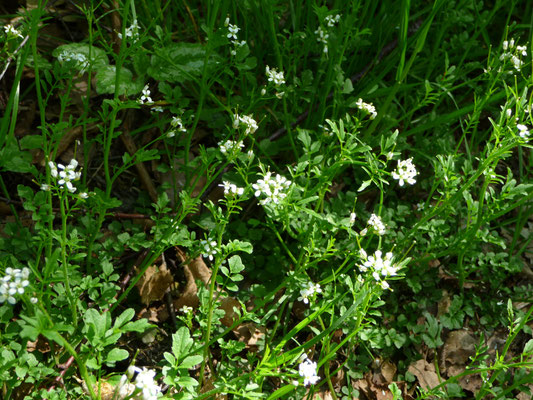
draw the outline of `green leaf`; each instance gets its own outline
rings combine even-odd
[[[107,66],[109,62],[106,52],[102,49],[89,45],[85,43],[72,43],[58,46],[52,53],[53,56],[57,58],[61,55],[78,54],[82,55],[91,63],[93,67],[100,67]],[[83,69],[83,64],[76,62],[63,61],[63,63],[72,63],[72,66],[78,69]]]
[[[99,68],[96,77],[96,90],[98,94],[115,94],[116,70],[116,66],[108,65]],[[118,95],[126,95],[130,96],[135,95],[141,92],[144,86],[144,82],[140,80],[133,80],[133,74],[129,69],[122,67],[120,71]]]
[[[172,345],[172,352],[178,361],[184,356],[186,356],[193,344],[193,340],[191,339],[189,329],[185,327],[181,327],[176,333],[172,335],[173,342]]]
[[[19,141],[20,147],[23,149],[33,149],[42,148],[43,144],[42,136],[38,135],[26,135]]]
[[[532,353],[533,351],[533,339],[530,339],[526,344],[524,348],[523,354],[524,353]]]
[[[184,368],[189,369],[199,364],[203,361],[203,356],[198,355],[195,355],[187,357],[179,364],[179,368]]]
[[[231,273],[236,274],[242,271],[245,267],[242,262],[241,258],[237,255],[233,255],[228,261]]]
[[[151,64],[147,71],[150,76],[156,80],[177,83],[182,83],[196,78],[200,76],[204,68],[204,62],[206,54],[205,49],[201,44],[195,43],[176,43],[156,50],[156,54],[152,56]],[[217,55],[213,53],[208,60],[208,71],[213,70],[216,65],[221,63],[222,59]]]
[[[115,328],[120,328],[127,322],[131,321],[131,320],[135,314],[135,312],[133,308],[129,308],[122,312],[116,319],[114,325]]]
[[[130,322],[123,326],[121,330],[124,332],[132,331],[139,332],[144,332],[148,329],[153,327],[155,326],[151,324],[144,318],[134,322]]]
[[[129,356],[129,352],[128,351],[124,349],[114,348],[108,354],[106,359],[106,363],[113,363],[117,361],[121,361],[125,359]]]

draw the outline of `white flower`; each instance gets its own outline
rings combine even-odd
[[[184,306],[180,308],[179,311],[185,314],[188,314],[192,312],[193,310],[193,308],[188,306]]]
[[[134,20],[131,26],[126,28],[125,31],[125,36],[131,38],[133,38],[135,42],[138,39],[139,35],[139,26],[137,20]],[[122,34],[118,32],[117,36],[121,39],[122,39]]]
[[[300,363],[299,368],[299,375],[304,378],[304,386],[311,384],[316,384],[320,379],[317,375],[317,363],[310,360],[310,359],[306,359]]]
[[[131,395],[136,388],[141,390],[140,396],[135,397],[136,399],[149,400],[156,400],[161,390],[154,379],[155,375],[155,371],[144,368],[141,369],[134,366],[130,366],[127,372],[127,376],[122,376],[119,385],[119,392],[123,393],[127,396]],[[127,378],[131,378],[136,372],[135,384],[133,387],[133,391],[131,384],[127,383]]]
[[[244,192],[244,188],[240,188],[233,184],[227,181],[222,181],[224,182],[218,186],[223,186],[224,190],[224,194],[227,196],[231,196],[242,195]]]
[[[43,191],[50,191],[50,186],[47,184],[43,183],[40,188]]]
[[[363,272],[367,271],[368,269],[372,269],[372,275],[377,282],[385,289],[389,288],[389,285],[384,282],[387,277],[393,276],[397,275],[398,269],[399,269],[397,265],[393,264],[393,252],[387,252],[383,258],[381,250],[377,250],[374,255],[366,257],[366,252],[364,257],[362,257],[364,261],[358,268]]]
[[[153,103],[153,102],[150,96],[151,92],[148,85],[145,85],[142,91],[142,95],[141,96],[137,101],[141,104],[149,104]]]
[[[217,251],[216,246],[217,248],[217,242],[213,240],[201,240],[200,243],[203,249],[202,256],[207,258],[211,261],[213,260],[215,255],[216,255]]]
[[[322,291],[320,284],[315,284],[312,282],[306,282],[303,286],[303,287],[300,291],[301,296],[297,300],[302,301],[306,304],[309,304],[309,298],[313,298],[316,294],[323,292]]]
[[[66,187],[73,194],[77,189],[73,186],[72,181],[80,180],[81,176],[81,172],[75,170],[79,165],[76,159],[72,159],[66,167],[62,164],[56,164],[51,161],[48,164],[50,168],[52,178],[60,178],[57,180],[57,184],[62,187]]]
[[[353,211],[350,215],[350,224],[354,224],[356,219],[356,213],[354,212]]]
[[[260,204],[264,205],[270,203],[279,204],[287,195],[286,191],[290,186],[292,182],[288,180],[284,177],[280,175],[276,175],[273,179],[271,173],[269,170],[263,177],[263,179],[260,179],[254,184],[252,186],[255,191],[255,197],[267,196],[264,199],[260,200]]]
[[[4,26],[4,30],[7,36],[11,36],[14,37],[19,36],[17,37],[23,38],[23,37],[19,30],[15,29],[13,25],[9,24]]]
[[[397,169],[392,173],[393,178],[399,181],[399,185],[402,186],[404,185],[404,181],[412,185],[416,182],[415,177],[418,173],[417,174],[416,168],[412,161],[412,158],[402,161],[398,161]]]
[[[83,192],[79,194],[79,197],[83,199],[87,199],[89,196],[87,192]]]
[[[268,82],[273,82],[275,86],[280,86],[284,84],[285,84],[284,74],[283,71],[278,72],[275,68],[271,69],[267,64],[266,69],[266,73]]]
[[[238,26],[234,25],[229,23],[229,19],[228,22],[228,26],[227,24],[228,30],[227,38],[235,40],[237,40],[237,34],[240,29]]]
[[[520,124],[517,124],[517,127],[519,131],[519,136],[524,139],[526,139],[528,138],[530,133],[528,127],[524,125]]]
[[[29,284],[29,279],[30,272],[29,268],[25,267],[22,269],[15,269],[8,267],[5,271],[5,275],[0,280],[0,304],[6,301],[12,305],[16,304],[17,300],[15,296],[24,294],[26,288]]]
[[[385,234],[386,228],[380,217],[375,214],[371,214],[371,216],[369,219],[367,224],[373,228],[380,236]],[[364,235],[363,233],[360,234]]]
[[[340,20],[341,16],[338,14],[334,16],[330,15],[329,15],[325,17],[325,22],[328,27],[334,27]]]
[[[356,103],[357,108],[364,111],[369,114],[370,114],[370,119],[374,119],[377,115],[377,113],[375,107],[371,104],[373,103],[366,103],[360,98],[359,98]]]
[[[219,142],[218,144],[223,155],[233,155],[238,152],[240,151],[240,149],[244,147],[244,145],[242,141],[237,142],[237,141],[228,140],[225,142]]]
[[[239,116],[237,113],[234,117],[233,124],[234,129],[238,129],[238,128],[241,124],[245,126],[246,127],[245,134],[246,135],[248,135],[255,132],[258,128],[257,122],[255,121],[251,115],[249,115]]]
[[[248,153],[247,151],[246,155],[250,162],[251,161],[254,159],[254,154],[253,150],[248,150]]]

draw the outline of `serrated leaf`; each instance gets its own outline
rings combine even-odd
[[[157,50],[155,55],[152,55],[151,64],[147,71],[150,76],[159,81],[164,81],[176,83],[182,83],[199,77],[204,69],[205,49],[201,44],[195,43],[176,43]],[[209,57],[208,64],[208,70],[212,69],[223,60],[214,53]]]

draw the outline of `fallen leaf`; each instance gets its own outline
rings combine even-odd
[[[418,380],[421,387],[425,389],[430,389],[436,386],[440,383],[438,376],[436,373],[435,366],[423,359],[421,359],[411,364],[408,368],[408,372],[414,375]]]
[[[449,332],[442,349],[441,359],[448,365],[452,364],[459,365],[463,365],[468,362],[470,356],[475,355],[475,347],[478,341],[465,330],[457,330]]]
[[[239,313],[235,311],[235,308],[240,311],[241,307],[240,302],[231,297],[224,297],[220,302],[219,308],[225,311],[224,317],[220,320],[223,325],[229,328],[236,321],[237,321],[239,317]]]
[[[209,282],[211,275],[211,270],[206,265],[201,257],[192,260],[187,264],[183,265],[185,277],[186,277],[186,284],[178,299],[174,300],[174,306],[177,311],[184,306],[195,308],[199,306],[199,301],[197,293],[198,289],[196,282],[196,280],[201,280],[205,285]],[[182,263],[186,261],[186,256],[184,252],[177,248],[178,257]]]
[[[251,352],[256,352],[258,348],[258,342],[264,339],[266,332],[266,328],[263,326],[258,326],[252,322],[239,325],[236,329],[232,330],[238,339],[238,340],[246,344],[246,348]]]
[[[163,263],[158,267],[154,265],[149,266],[141,278],[136,285],[139,291],[143,303],[147,305],[154,301],[161,300],[166,292],[174,282],[171,272],[168,269],[165,262],[161,262]]]

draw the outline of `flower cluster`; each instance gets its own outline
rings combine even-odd
[[[380,217],[375,214],[371,214],[371,216],[368,221],[367,224],[372,229],[380,236],[385,234],[386,230],[386,228]],[[363,237],[368,232],[368,228],[364,228],[360,233]]]
[[[178,116],[174,116],[171,121],[170,124],[172,128],[167,134],[168,137],[173,137],[175,136],[177,131],[182,133],[186,133],[186,129],[183,125],[182,119]]]
[[[521,124],[517,124],[517,127],[519,131],[519,136],[524,139],[528,139],[530,134],[529,128],[526,126]]]
[[[315,32],[317,36],[317,41],[324,44],[323,51],[326,55],[329,51],[327,41],[329,37],[329,33],[328,33],[327,29],[323,29],[319,26]],[[333,28],[340,20],[341,16],[338,14],[334,16],[330,15],[326,16],[324,20],[325,25],[329,28]]]
[[[245,135],[253,134],[258,129],[258,125],[256,120],[251,116],[253,115],[247,115],[241,116],[237,114],[234,117],[233,126],[236,130],[241,125],[245,125]]]
[[[132,395],[138,390],[140,390],[140,394],[134,397],[134,399],[145,400],[156,400],[161,390],[160,386],[156,382],[154,378],[155,376],[155,371],[144,368],[141,369],[131,365],[128,369],[127,374],[122,376],[119,385],[118,398],[122,399]],[[129,381],[135,373],[137,375],[134,383],[130,383]]]
[[[16,29],[13,25],[9,24],[10,25],[5,25],[4,28],[5,34],[9,37],[18,37],[23,38],[23,37],[20,31]]]
[[[415,178],[417,174],[416,168],[412,161],[412,157],[406,160],[398,161],[397,169],[392,172],[392,177],[397,180],[399,180],[399,186],[403,186],[405,182],[406,182],[412,185],[416,182]]]
[[[275,86],[279,87],[280,86],[285,84],[284,72],[282,71],[278,72],[276,68],[272,68],[272,70],[267,64],[265,74],[266,72],[267,79],[269,82],[273,82]]]
[[[297,300],[302,301],[306,304],[309,304],[309,298],[314,298],[316,294],[321,293],[322,291],[320,284],[315,284],[311,282],[306,282],[303,286],[303,287],[300,291],[301,296]]]
[[[304,355],[304,359],[299,365],[299,375],[304,378],[304,386],[316,384],[320,379],[317,374],[317,363],[312,361]]]
[[[246,45],[246,41],[239,41],[237,35],[237,34],[240,29],[237,25],[234,25],[229,22],[229,17],[227,17],[224,24],[228,29],[227,37],[232,43],[234,47],[231,51],[230,50],[231,55],[235,56],[238,48],[243,46]]]
[[[237,187],[236,185],[231,183],[227,181],[222,181],[224,182],[218,186],[220,186],[224,188],[224,194],[227,196],[233,196],[242,195],[244,192],[244,188]]]
[[[57,183],[61,188],[66,187],[69,192],[73,193],[78,189],[73,186],[72,182],[81,179],[81,172],[77,171],[78,163],[76,159],[72,159],[68,165],[66,166],[49,161],[48,165],[49,165],[52,177],[57,179]],[[45,190],[49,189],[46,185],[42,185],[41,189]]]
[[[74,63],[75,68],[79,69],[83,73],[89,66],[89,61],[86,55],[81,53],[77,53],[69,50],[64,50],[56,57],[60,63],[70,62]]]
[[[286,191],[290,186],[292,182],[279,174],[272,178],[272,173],[269,170],[263,177],[263,179],[259,179],[256,183],[251,186],[255,189],[255,197],[267,196],[263,199],[259,201],[261,205],[265,205],[270,203],[279,204],[287,195]]]
[[[370,114],[370,119],[374,119],[377,115],[376,109],[375,108],[372,103],[366,103],[360,98],[359,98],[356,103],[356,107],[364,111],[369,114]]]
[[[391,286],[384,280],[388,277],[397,275],[398,270],[398,266],[392,263],[393,257],[393,253],[388,251],[383,259],[381,250],[376,251],[373,256],[367,256],[366,252],[361,248],[360,253],[364,261],[359,267],[362,272],[366,272],[368,269],[372,269],[372,274],[375,280],[380,284],[383,289],[387,289]]]
[[[134,20],[131,26],[125,29],[125,36],[128,38],[132,38],[135,42],[139,37],[139,30],[140,28],[138,24],[137,20]],[[117,34],[120,39],[122,39],[122,35],[123,34],[119,33]]]
[[[148,85],[145,85],[142,91],[142,93],[140,97],[137,101],[139,104],[152,104],[153,102],[151,96],[150,98],[151,92]]]
[[[516,71],[520,71],[523,64],[521,57],[527,57],[527,46],[523,46],[515,45],[514,38],[509,41],[504,41],[502,47],[504,51],[501,55],[499,59],[503,61],[510,60],[512,64]]]
[[[217,248],[217,242],[214,240],[207,239],[209,240],[201,240],[200,243],[202,247],[202,256],[209,259],[211,261],[213,260],[215,255],[216,255],[217,251],[216,246]]]
[[[243,142],[241,141],[236,142],[238,141],[227,140],[226,142],[219,142],[218,144],[222,153],[222,154],[230,156],[234,155],[239,152],[244,146]]]
[[[20,295],[24,293],[25,289],[29,284],[28,278],[31,271],[26,267],[19,269],[15,269],[8,267],[5,272],[5,276],[0,279],[0,304],[6,301],[12,305],[16,304],[16,300],[15,296]]]

